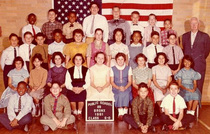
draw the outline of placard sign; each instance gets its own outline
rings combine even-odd
[[[86,100],[86,121],[114,121],[114,104],[112,100],[102,100],[98,101],[92,100]]]

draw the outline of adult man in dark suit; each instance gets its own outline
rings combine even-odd
[[[202,94],[202,89],[204,81],[206,68],[206,58],[208,57],[210,50],[210,39],[209,35],[203,32],[199,31],[199,21],[196,17],[192,17],[190,21],[191,29],[191,31],[184,34],[183,34],[182,38],[184,54],[186,55],[190,55],[193,58],[194,62],[194,69],[201,74],[201,79],[197,81],[197,86],[200,90]]]

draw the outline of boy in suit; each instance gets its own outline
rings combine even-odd
[[[32,121],[31,108],[32,110],[33,101],[31,96],[26,93],[27,91],[27,83],[26,83],[23,81],[22,81],[18,83],[17,89],[17,93],[16,93],[10,97],[9,102],[7,108],[7,113],[4,113],[0,115],[0,122],[3,126],[9,130],[12,130],[16,128],[23,128],[24,126],[24,129],[27,133],[28,129],[27,123],[28,124]]]

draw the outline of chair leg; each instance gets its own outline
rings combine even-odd
[[[199,112],[199,104],[196,109],[196,118],[198,122]]]

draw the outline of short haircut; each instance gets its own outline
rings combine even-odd
[[[52,84],[51,89],[53,85],[56,84],[61,88],[61,84],[62,85],[59,81],[52,81],[52,82],[51,86]]]
[[[136,64],[138,62],[138,58],[144,58],[145,62],[147,62],[147,57],[142,53],[138,53],[140,54],[136,55],[135,60]]]
[[[17,38],[19,41],[19,38],[17,34],[13,33],[12,32],[9,36],[9,39],[10,41],[13,36]]]
[[[36,19],[36,15],[34,13],[30,13],[27,18],[28,21],[31,16],[35,16]]]
[[[81,34],[83,37],[84,35],[83,30],[79,29],[75,29],[73,32],[73,37],[74,37],[76,33]]]
[[[58,33],[62,35],[64,35],[61,33],[63,33],[61,29],[56,29],[53,31],[53,35],[54,37],[56,33]]]
[[[138,85],[138,90],[139,92],[141,88],[146,88],[148,92],[148,87],[146,83],[142,82]]]
[[[91,1],[90,6],[89,8],[93,7],[91,6],[95,4],[95,6],[96,4],[99,9],[99,4],[96,2],[92,2]]]
[[[44,62],[43,61],[43,59],[41,54],[40,53],[36,53],[32,58],[32,62],[34,62],[36,58],[40,61]]]
[[[74,11],[70,11],[68,12],[68,16],[71,14],[75,14],[73,15],[77,16],[77,13]]]
[[[106,54],[103,52],[99,51],[95,54],[94,58],[95,64],[96,62],[95,58],[100,54],[104,55],[104,63],[106,63],[107,59]]]
[[[156,64],[158,64],[158,60],[159,56],[163,56],[165,59],[165,63],[163,64],[165,64],[169,61],[165,53],[161,52],[157,53],[157,55],[154,60]]]
[[[15,68],[15,64],[17,61],[21,61],[22,65],[22,68],[24,66],[24,62],[22,58],[19,56],[17,56],[13,61],[13,65]]]
[[[38,37],[42,37],[45,38],[45,35],[41,32],[40,32],[36,34],[36,40]]]
[[[115,8],[118,8],[120,11],[120,7],[118,6],[114,6],[113,5],[112,10]]]
[[[49,9],[48,12],[49,15],[49,12],[55,12],[53,13],[57,14],[57,11],[54,9]]]
[[[164,25],[166,21],[170,21],[168,22],[172,23],[172,20],[170,19],[165,19],[164,21]]]
[[[124,32],[122,28],[116,28],[113,33],[113,37],[114,43],[116,41],[115,36],[115,35],[117,32],[121,32],[122,36],[122,40],[121,41],[125,40],[124,39]]]
[[[126,55],[123,53],[120,52],[116,54],[115,59],[117,62],[117,58],[122,57],[123,57],[124,61],[126,61]]]
[[[26,86],[26,89],[28,84],[24,81],[20,81],[17,86],[18,87],[22,84]]]
[[[190,61],[191,62],[191,66],[189,67],[193,68],[194,66],[194,61],[192,57],[188,55],[185,55],[182,60],[182,68],[185,67],[184,64],[184,60]]]
[[[136,33],[138,33],[140,36],[139,44],[140,42],[142,45],[142,41],[143,35],[142,37],[141,31],[133,31],[132,36],[131,34],[131,39],[133,43],[133,35]]]
[[[52,63],[55,64],[55,58],[56,56],[60,56],[61,60],[61,64],[62,63],[66,60],[65,59],[62,53],[60,52],[54,52],[52,56]]]
[[[24,33],[24,39],[27,34],[28,34],[32,36],[33,38],[33,34],[30,32],[28,31]]]
[[[150,16],[148,17],[152,16],[156,17],[154,18],[157,19],[156,15],[152,13],[148,15]]]
[[[140,16],[140,13],[137,11],[133,11],[131,14],[131,15],[136,14]]]
[[[177,81],[174,80],[170,82],[168,88],[169,86],[169,90],[171,85],[176,85],[179,89],[179,85]]]
[[[151,34],[151,38],[155,35],[159,36],[159,33],[157,31],[153,31]]]
[[[103,34],[103,30],[101,28],[97,28],[95,31],[96,34],[97,31],[101,31]]]
[[[177,37],[178,36],[174,33],[169,33],[167,36],[168,40],[170,37],[170,36],[174,35],[176,39]]]
[[[73,58],[72,61],[75,65],[75,58],[78,56],[82,58],[82,64],[85,63],[85,60],[82,54],[81,53],[77,53]]]

